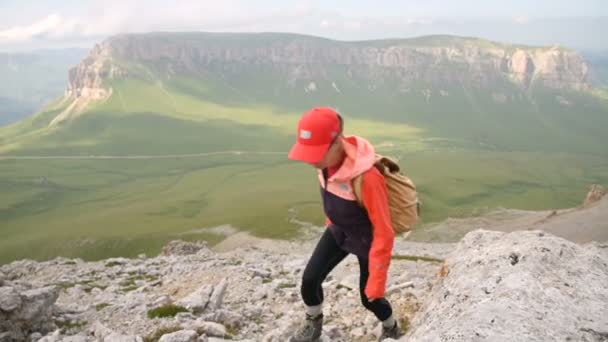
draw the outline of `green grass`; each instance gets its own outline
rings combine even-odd
[[[445,261],[444,260],[436,258],[422,256],[402,255],[393,255],[392,254],[391,259],[396,260],[404,260],[413,261],[415,262],[420,260],[421,261],[431,262],[438,263],[442,263]]]
[[[100,311],[107,307],[111,306],[111,304],[107,303],[100,303],[95,305],[96,311]]]
[[[115,261],[111,261],[104,265],[107,267],[112,267],[122,265],[122,263]]]
[[[55,323],[62,333],[64,333],[68,332],[73,329],[77,330],[87,325],[87,321],[78,321],[74,322],[70,321],[60,321],[56,320]]]
[[[156,255],[165,243],[173,239],[206,240],[212,245],[222,240],[223,236],[203,229],[228,224],[262,237],[286,239],[298,237],[299,227],[290,220],[294,214],[297,219],[322,225],[323,219],[315,171],[309,167],[288,161],[283,155],[249,155],[243,154],[169,160],[36,160],[0,161],[0,185],[4,196],[0,197],[0,231],[3,237],[0,243],[0,262],[23,258],[46,259],[59,255],[94,260],[116,256]],[[498,207],[526,209],[555,209],[579,205],[591,183],[608,184],[608,161],[599,157],[549,154],[440,149],[436,151],[402,153],[386,152],[398,156],[406,173],[415,180],[423,203],[420,226],[450,217],[462,217],[480,214]],[[46,176],[46,182],[38,181]]]
[[[148,310],[147,314],[148,318],[159,318],[174,317],[177,313],[184,312],[190,312],[185,308],[180,306],[174,305],[166,305],[154,309]]]

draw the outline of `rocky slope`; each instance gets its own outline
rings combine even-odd
[[[0,341],[35,340],[48,333],[43,341],[126,341],[155,340],[163,332],[175,330],[196,330],[196,339],[184,339],[204,341],[213,338],[249,339],[253,341],[284,341],[304,315],[299,293],[299,280],[313,242],[301,243],[277,243],[270,249],[254,246],[216,254],[204,245],[176,241],[166,246],[161,256],[150,258],[127,259],[117,258],[94,262],[86,262],[61,258],[41,263],[25,260],[2,266],[1,270],[4,283],[0,291],[9,295],[0,302]],[[325,340],[352,341],[366,341],[374,334],[375,319],[360,305],[358,287],[358,265],[356,259],[349,257],[333,272],[324,285],[329,294],[325,309],[327,319]],[[422,298],[431,287],[440,268],[438,260],[423,261],[394,260],[388,294],[402,319],[411,318]],[[414,253],[438,258],[442,257],[454,246],[423,244],[401,241],[395,249],[396,254]],[[161,307],[170,310],[167,305],[176,305],[184,311],[171,318],[149,318],[150,310]],[[23,320],[23,311],[29,315]]]
[[[608,337],[608,318],[605,313],[608,306],[608,289],[605,285],[608,278],[608,244],[590,243],[584,247],[540,231],[504,233],[479,230],[467,234],[447,259],[448,276],[435,287],[412,323],[413,330],[403,339],[409,341],[606,341]]]
[[[41,263],[23,260],[0,267],[0,341],[221,341],[225,339],[256,341],[285,341],[303,317],[303,308],[299,295],[300,277],[315,240],[302,242],[265,242],[225,252],[214,252],[202,244],[175,242],[167,245],[159,257],[130,259],[117,258],[94,262],[59,258]],[[425,244],[397,239],[386,295],[393,304],[396,315],[405,327],[412,321],[410,331],[401,341],[421,341],[574,340],[599,341],[608,336],[608,320],[603,313],[608,305],[608,246],[597,243],[578,245],[540,231],[505,233],[477,230],[470,233],[458,244]],[[358,290],[358,266],[355,258],[349,257],[332,272],[324,285],[327,295],[324,311],[326,319],[322,341],[373,341],[380,330],[375,318],[360,305]]]
[[[473,230],[481,228],[504,232],[511,232],[519,230],[541,230],[577,243],[585,243],[593,241],[608,242],[608,192],[603,186],[595,184],[591,186],[584,200],[579,206],[557,210],[550,210],[536,211],[509,209],[499,209],[477,217],[465,218],[450,218],[442,222],[414,231],[413,238],[418,241],[458,241],[467,233]]]

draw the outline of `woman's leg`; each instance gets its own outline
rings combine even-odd
[[[302,325],[297,329],[289,341],[292,342],[308,342],[317,341],[322,333],[323,319],[322,310],[323,294],[322,283],[331,270],[349,254],[343,251],[337,244],[330,230],[326,229],[319,241],[304,271],[302,279],[301,295],[306,305],[306,318]]]
[[[330,230],[326,229],[324,233],[318,242],[316,247],[303,273],[301,290],[301,294],[304,302],[308,307],[319,307],[322,303],[324,298],[323,294],[322,283],[331,270],[343,260],[348,254],[338,246]]]
[[[369,262],[368,258],[358,257],[360,269],[360,294],[362,303],[369,311],[373,312],[378,319],[384,323],[390,320],[390,323],[394,322],[392,319],[392,309],[390,303],[384,298],[378,299],[370,302],[365,294],[365,289],[369,275]]]

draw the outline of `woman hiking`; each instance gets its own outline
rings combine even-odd
[[[303,273],[301,288],[301,295],[306,307],[305,320],[291,338],[292,342],[318,341],[322,333],[323,319],[322,307],[324,298],[322,283],[329,273],[349,254],[353,254],[357,257],[360,268],[360,295],[363,306],[374,314],[382,324],[383,329],[379,340],[386,338],[397,338],[403,335],[393,315],[391,305],[384,297],[387,276],[394,240],[394,233],[392,228],[387,196],[386,184],[383,175],[374,167],[375,159],[375,149],[366,139],[356,136],[343,136],[343,120],[337,112],[328,107],[318,107],[310,110],[301,117],[298,124],[297,140],[288,154],[289,159],[304,162],[317,169],[321,194],[327,227],[318,242]],[[351,180],[362,174],[362,185],[361,194],[363,206],[359,205]]]

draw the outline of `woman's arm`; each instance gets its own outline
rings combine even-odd
[[[387,274],[390,263],[394,239],[394,233],[391,222],[385,179],[375,167],[363,175],[362,190],[362,199],[373,227],[373,239],[369,255],[369,278],[366,286],[365,293],[370,300],[384,297]]]

